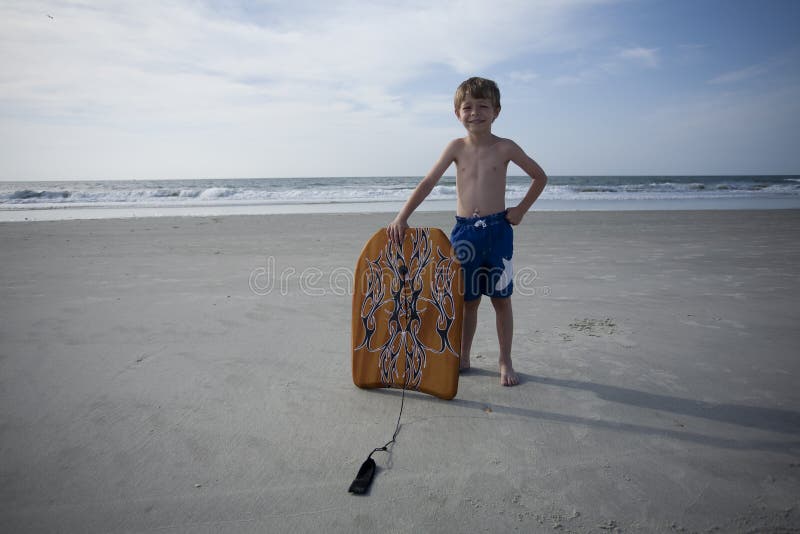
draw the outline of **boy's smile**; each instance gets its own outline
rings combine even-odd
[[[492,102],[488,99],[477,98],[467,95],[461,105],[455,112],[459,120],[468,131],[481,131],[486,129],[490,129],[493,122],[499,114],[499,109],[494,109]]]

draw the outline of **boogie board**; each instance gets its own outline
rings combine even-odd
[[[390,387],[421,391],[443,399],[451,399],[457,394],[463,313],[463,275],[448,238],[439,228],[411,228],[406,231],[402,248],[389,240],[385,229],[378,230],[367,243],[359,256],[355,271],[352,316],[352,371],[354,384],[362,388],[379,388]]]

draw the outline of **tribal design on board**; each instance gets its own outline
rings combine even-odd
[[[366,258],[367,268],[365,273],[367,286],[360,313],[364,331],[364,339],[356,348],[379,353],[380,381],[387,386],[400,383],[411,389],[419,389],[428,355],[448,353],[458,354],[449,337],[455,319],[454,280],[460,267],[456,259],[436,246],[435,255],[428,228],[415,228],[407,230],[410,234],[411,250],[407,260],[403,251],[390,240],[375,258]],[[433,321],[435,317],[438,340],[430,346],[421,338],[422,321]],[[384,343],[373,345],[378,326],[385,323],[378,318],[379,313],[388,315],[386,326],[388,335]],[[405,376],[401,376],[398,364],[400,357],[405,361]],[[430,285],[429,297],[424,294],[426,279]],[[434,269],[432,277],[425,270],[429,268]]]

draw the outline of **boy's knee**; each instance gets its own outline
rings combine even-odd
[[[470,300],[466,300],[464,301],[464,305],[467,310],[470,310],[477,309],[481,301],[480,297],[476,298],[478,299]]]
[[[501,311],[505,310],[510,309],[511,305],[511,301],[510,297],[500,298],[502,297],[494,297],[490,299],[496,311]]]

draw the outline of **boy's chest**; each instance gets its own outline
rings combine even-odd
[[[502,153],[494,147],[469,148],[464,150],[456,157],[457,172],[459,177],[467,179],[474,178],[487,178],[496,175],[505,175],[508,163],[508,159],[504,158]]]

